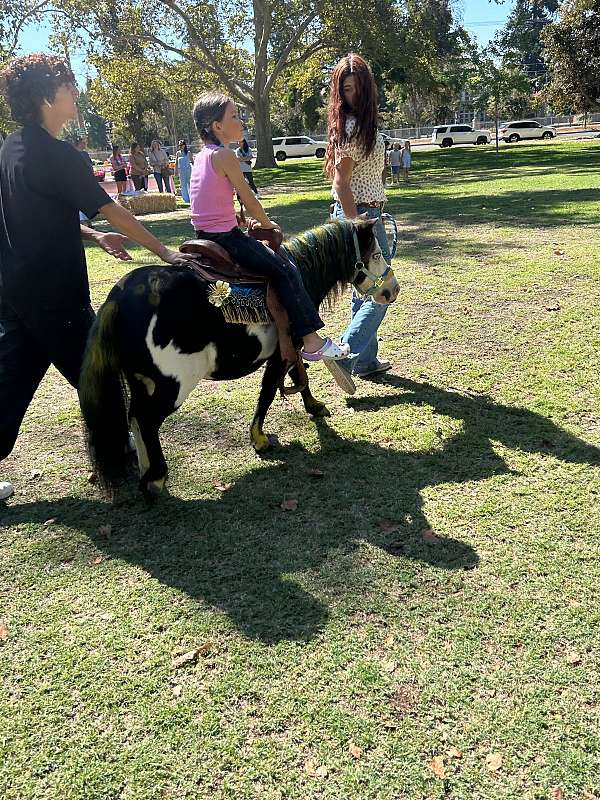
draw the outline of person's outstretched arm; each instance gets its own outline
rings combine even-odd
[[[139,222],[130,212],[120,205],[111,201],[99,209],[100,213],[108,220],[110,224],[129,239],[137,243],[156,255],[163,261],[170,264],[182,263],[189,260],[189,256],[170,249],[164,245]]]

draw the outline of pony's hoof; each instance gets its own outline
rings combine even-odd
[[[153,481],[142,481],[140,484],[140,488],[145,498],[148,503],[154,503],[162,492],[166,481],[166,477]]]
[[[317,418],[331,417],[331,413],[325,404],[321,402],[316,401],[308,406],[306,408],[307,413],[312,417]]]
[[[263,453],[268,451],[272,446],[271,442],[268,436],[263,433],[259,434],[254,434],[254,432],[251,436],[253,445],[255,452],[259,453]]]

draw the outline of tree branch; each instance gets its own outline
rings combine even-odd
[[[305,18],[291,38],[287,45],[281,54],[272,71],[264,87],[264,93],[268,94],[274,82],[280,73],[287,64],[287,59],[301,37],[315,17],[317,11],[311,11],[310,15]]]
[[[34,18],[38,14],[42,12],[46,13],[51,11],[54,9],[45,8],[51,0],[44,0],[36,6],[35,6],[22,16],[15,28],[12,39],[12,43],[8,48],[6,52],[8,57],[12,57],[17,49],[19,37],[21,31],[24,25]]]
[[[211,66],[214,73],[220,78],[223,83],[232,93],[236,97],[245,103],[249,102],[245,92],[249,92],[252,96],[252,89],[241,82],[232,80],[222,68],[214,57],[211,50],[198,33],[192,21],[186,12],[172,0],[160,0],[161,3],[169,8],[181,18],[185,25],[191,43],[201,51],[207,61]]]

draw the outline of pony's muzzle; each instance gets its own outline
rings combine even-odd
[[[381,304],[391,304],[397,299],[399,292],[399,285],[396,277],[392,274],[377,291],[373,295],[374,302]]]

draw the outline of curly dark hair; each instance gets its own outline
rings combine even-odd
[[[75,82],[75,77],[63,60],[58,57],[41,53],[37,53],[20,57],[11,61],[2,73],[3,90],[14,120],[21,124],[39,124],[42,120],[40,107],[44,101],[53,102],[59,86]]]
[[[350,53],[339,61],[335,67],[331,78],[327,119],[328,139],[324,169],[327,175],[332,178],[335,172],[335,148],[347,144],[346,123],[348,114],[356,117],[356,126],[350,138],[356,141],[367,156],[373,151],[376,142],[378,118],[378,96],[377,87],[370,66],[360,55]],[[357,99],[356,108],[350,109],[345,101],[343,91],[344,80],[352,74],[356,79]]]

